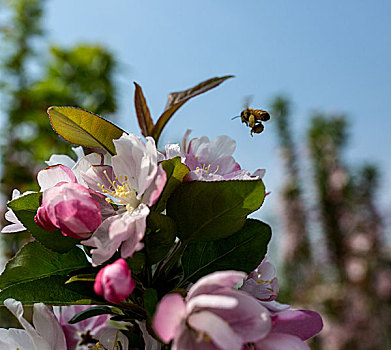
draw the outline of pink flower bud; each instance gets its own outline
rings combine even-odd
[[[95,231],[101,223],[101,215],[99,203],[91,196],[89,191],[82,184],[62,182],[53,187],[44,190],[42,204],[34,218],[36,223],[43,228],[47,230],[51,230],[60,229],[64,235],[79,239],[84,239],[89,237],[93,231]]]
[[[119,303],[126,299],[133,291],[135,287],[135,283],[131,276],[131,271],[130,271],[126,262],[122,257],[113,263],[106,266],[100,270],[96,277],[94,286],[94,290],[96,294],[104,297],[108,301],[112,303]]]

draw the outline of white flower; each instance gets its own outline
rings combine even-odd
[[[67,350],[67,347],[64,333],[60,324],[54,314],[51,308],[41,303],[34,304],[33,326],[23,318],[23,308],[22,303],[13,299],[5,299],[4,304],[18,320],[24,329],[0,329],[0,349],[39,350]]]
[[[146,224],[146,219],[150,211],[148,206],[153,205],[160,195],[166,182],[166,174],[161,166],[157,165],[157,152],[154,139],[148,136],[145,144],[138,136],[124,133],[119,140],[113,140],[116,150],[116,155],[111,158],[112,166],[107,165],[101,166],[90,166],[88,170],[81,175],[90,188],[107,195],[107,201],[121,206],[116,214],[103,221],[101,225],[88,240],[82,242],[82,244],[94,247],[91,251],[94,265],[98,265],[108,260],[121,245],[121,257],[126,258],[132,256],[134,252],[142,249],[143,245],[141,241],[144,236]]]

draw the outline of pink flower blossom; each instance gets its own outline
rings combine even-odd
[[[67,350],[73,350],[80,349],[80,343],[87,339],[96,342],[104,331],[111,328],[107,327],[107,323],[111,317],[107,314],[91,317],[71,325],[69,321],[77,314],[91,307],[91,305],[72,305],[68,306],[54,307],[54,312],[61,325],[66,338]]]
[[[112,166],[107,165],[101,166],[93,166],[81,175],[91,189],[98,191],[108,196],[107,200],[119,206],[119,210],[112,216],[105,219],[89,240],[81,242],[96,249],[91,249],[93,264],[98,265],[106,261],[121,247],[121,257],[126,258],[132,256],[134,252],[143,248],[142,240],[144,236],[146,225],[146,219],[149,213],[149,206],[153,205],[159,197],[166,182],[166,174],[162,167],[157,164],[157,152],[154,140],[148,136],[145,144],[137,135],[123,134],[120,139],[113,141],[116,149],[116,155],[112,157]]]
[[[95,293],[104,297],[108,301],[112,303],[119,303],[126,299],[132,292],[135,287],[135,283],[132,278],[131,273],[125,260],[121,258],[113,263],[106,266],[100,270],[96,277],[94,288]]]
[[[253,298],[244,292],[231,289],[245,277],[244,273],[233,271],[225,271],[211,274],[202,278],[191,287],[185,300],[178,294],[168,294],[159,302],[153,321],[155,332],[165,344],[173,340],[172,350],[209,349],[240,350],[246,343],[255,342],[265,337],[271,329],[271,321],[268,311]]]
[[[99,204],[91,195],[89,190],[76,182],[76,177],[70,169],[61,165],[45,168],[38,175],[38,181],[43,189],[42,204],[39,208],[34,219],[38,225],[47,230],[53,230],[60,229],[63,235],[81,239],[89,237],[93,231],[95,231],[101,223],[101,208]]]
[[[263,176],[264,171],[258,170],[252,175],[247,170],[241,169],[240,165],[235,160],[232,155],[236,147],[236,141],[225,135],[216,137],[212,142],[207,137],[195,138],[190,141],[188,146],[186,140],[182,142],[185,159],[185,163],[191,171],[185,176],[184,181],[212,181],[235,180],[252,180],[257,179]],[[186,139],[188,134],[184,136]]]
[[[241,290],[245,291],[256,298],[263,301],[270,301],[275,300],[278,295],[279,289],[278,280],[276,277],[276,271],[274,265],[269,262],[264,258],[260,265],[256,269],[250,273],[244,282]]]

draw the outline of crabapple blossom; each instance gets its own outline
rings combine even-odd
[[[76,177],[70,169],[62,165],[58,165],[41,170],[38,175],[38,181],[43,191],[42,200],[42,204],[38,209],[37,213],[34,219],[38,225],[47,230],[53,230],[60,229],[63,235],[81,239],[89,237],[93,231],[95,231],[101,223],[101,209],[99,204],[91,195],[89,190],[76,182]]]
[[[42,303],[35,303],[33,309],[33,326],[23,317],[23,308],[22,303],[13,299],[5,299],[4,304],[18,320],[24,329],[23,330],[15,329],[0,329],[0,349],[43,350],[67,350],[66,338],[60,324],[54,314],[51,307],[46,306]]]
[[[94,265],[98,265],[108,260],[121,245],[121,257],[126,258],[132,256],[134,252],[143,248],[142,240],[144,236],[146,225],[146,219],[150,211],[149,206],[153,205],[159,197],[166,182],[166,174],[162,167],[157,163],[157,150],[153,138],[147,136],[145,144],[139,136],[124,133],[119,139],[113,140],[116,150],[116,155],[112,157],[112,166],[107,165],[101,166],[93,166],[81,175],[90,188],[107,195],[107,201],[119,205],[119,210],[113,215],[104,220],[98,228],[88,240],[81,242],[85,245],[93,247],[91,251]]]
[[[96,277],[94,288],[95,293],[104,297],[108,301],[112,303],[119,303],[126,299],[132,292],[135,287],[135,283],[132,278],[131,273],[125,260],[121,258],[111,264],[107,265],[99,271]]]
[[[246,276],[243,272],[231,271],[219,271],[206,276],[197,281],[190,289],[185,301],[180,294],[167,294],[159,303],[153,321],[154,330],[163,342],[167,343],[173,341],[172,350],[203,349],[209,349],[240,350],[245,344],[258,341],[266,336],[271,328],[271,322],[268,310],[258,303],[256,299],[244,292],[231,289]]]
[[[278,280],[276,277],[276,271],[274,265],[269,262],[264,258],[259,266],[255,270],[250,273],[244,282],[241,290],[245,291],[256,298],[263,301],[271,301],[275,299],[278,295],[279,289]]]
[[[188,145],[185,139],[182,143],[185,159],[184,163],[189,167],[190,171],[185,177],[183,181],[211,181],[234,180],[251,180],[260,178],[264,175],[264,170],[258,170],[255,174],[251,175],[247,170],[241,169],[240,165],[235,160],[232,155],[236,147],[236,141],[227,136],[223,135],[217,137],[211,141],[207,137],[195,138],[190,141]],[[186,133],[185,138],[188,137]]]
[[[110,329],[107,325],[107,323],[111,317],[107,314],[94,316],[78,322],[74,324],[68,322],[77,314],[87,309],[91,308],[91,305],[73,305],[69,306],[54,307],[54,313],[61,325],[66,338],[67,350],[75,350],[81,348],[81,342],[85,343],[89,341],[94,342],[99,339],[99,337],[105,330]]]

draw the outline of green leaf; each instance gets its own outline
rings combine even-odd
[[[145,247],[147,255],[148,263],[152,265],[158,262],[164,258],[172,247],[175,240],[176,234],[176,226],[174,221],[170,217],[153,212],[151,212],[147,218],[147,227],[152,231],[145,236]]]
[[[196,181],[182,184],[173,194],[169,199],[167,205],[167,215],[173,218],[177,225],[178,237],[183,241],[187,242],[196,240],[199,241],[213,241],[227,237],[241,229],[245,222],[247,215],[255,211],[262,205],[265,194],[265,188],[262,180],[233,180],[229,181],[207,182],[198,182]]]
[[[141,251],[135,252],[131,258],[127,258],[126,260],[129,267],[132,272],[133,273],[137,274],[141,272],[145,264],[146,260],[145,252],[143,250]]]
[[[166,204],[168,199],[173,192],[181,185],[184,177],[189,172],[189,168],[181,162],[181,157],[174,157],[174,158],[162,161],[161,164],[167,176],[167,181],[163,190],[158,200],[155,204],[152,209],[157,212],[162,212],[166,208]]]
[[[48,305],[72,305],[74,304],[81,305],[101,304],[105,301],[97,297],[93,291],[92,284],[77,282],[69,284],[65,284],[65,283],[69,276],[51,276],[49,277],[35,280],[28,282],[10,286],[0,292],[0,304],[2,304],[6,298],[13,298],[20,301],[24,304],[31,305],[38,302],[42,302]]]
[[[151,134],[154,138],[157,143],[161,134],[161,133],[165,126],[177,110],[186,102],[190,99],[198,95],[206,92],[218,86],[223,82],[228,79],[233,77],[233,75],[226,75],[228,76],[218,77],[212,78],[202,82],[191,88],[187,89],[183,91],[171,93],[169,94],[167,103],[164,111],[154,126]]]
[[[112,140],[120,138],[124,131],[110,122],[95,114],[76,107],[61,107],[53,106],[48,109],[51,124],[54,130],[67,141],[79,145],[94,148],[103,148],[108,151],[111,155],[115,155],[115,148]]]
[[[23,224],[36,240],[40,242],[47,248],[60,253],[66,252],[73,248],[80,240],[62,235],[61,230],[53,231],[47,231],[36,224],[34,220],[37,210],[40,205],[42,193],[40,192],[35,192],[20,197],[8,203],[7,206],[12,209],[17,217]]]
[[[46,248],[38,242],[30,242],[23,246],[17,254],[7,263],[4,271],[0,277],[0,290],[12,285],[54,275],[65,275],[73,271],[91,266],[82,250],[75,247],[67,253],[63,254],[57,253]]]
[[[182,260],[185,276],[184,282],[188,280],[195,283],[199,278],[216,271],[231,270],[243,271],[249,273],[257,267],[261,262],[267,251],[267,246],[271,238],[271,228],[266,224],[260,221],[252,219],[248,219],[241,230],[227,238],[221,240],[210,242],[195,242],[190,244],[185,251]]]
[[[151,136],[154,124],[152,120],[148,106],[141,87],[134,81],[135,87],[135,93],[134,100],[137,118],[143,136]]]
[[[74,324],[89,318],[94,317],[99,315],[110,314],[114,314],[114,313],[111,307],[105,306],[94,306],[78,313],[71,318],[68,322],[70,324]]]
[[[14,211],[25,210],[31,211],[35,213],[40,205],[41,203],[42,192],[34,192],[33,193],[27,194],[13,200],[8,203],[7,206]]]
[[[158,301],[158,297],[156,289],[150,288],[144,291],[144,305],[150,317],[151,317],[154,315]]]

